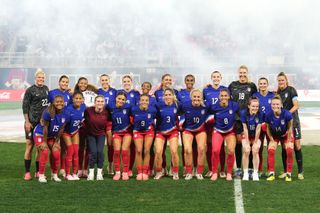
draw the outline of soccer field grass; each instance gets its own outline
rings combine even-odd
[[[200,181],[195,180],[187,181],[181,178],[178,182],[166,177],[158,181],[152,180],[145,182],[138,182],[133,178],[126,182],[122,181],[114,182],[109,175],[104,181],[89,182],[85,180],[77,182],[69,182],[55,183],[49,180],[47,184],[40,184],[35,179],[27,182],[22,179],[24,169],[23,162],[24,144],[0,143],[1,158],[0,167],[0,206],[1,212],[126,212],[227,212],[235,212],[234,195],[234,184],[221,179],[214,183],[207,179]],[[296,179],[296,166],[294,166],[293,182],[289,183],[278,179],[274,182],[270,183],[263,178],[258,182],[242,182],[243,201],[245,212],[320,212],[320,190],[319,177],[320,147],[314,146],[303,147],[306,180],[300,181]],[[278,172],[281,167],[280,152],[278,149],[276,163]],[[49,170],[47,166],[47,176],[49,176]]]

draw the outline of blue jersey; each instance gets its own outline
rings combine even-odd
[[[266,115],[266,123],[269,124],[269,128],[273,137],[280,137],[286,134],[288,130],[288,124],[292,119],[292,115],[289,111],[285,109],[281,109],[281,112],[279,118],[276,117],[273,112],[270,112],[270,113]]]
[[[168,133],[173,130],[177,129],[178,114],[179,110],[179,104],[178,106],[174,103],[170,105],[166,105],[164,102],[160,102],[159,104],[158,102],[156,106],[157,110],[157,114],[156,119],[157,117],[156,126],[157,131],[164,133]]]
[[[83,102],[80,106],[79,110],[75,108],[74,105],[69,105],[66,109],[66,113],[68,117],[66,125],[64,131],[65,132],[69,134],[74,134],[79,130],[84,119],[84,112],[86,108],[86,106]]]
[[[141,131],[141,132],[150,130],[151,129],[153,124],[156,117],[156,112],[157,112],[155,107],[149,106],[147,110],[141,110],[139,106],[136,106],[132,108],[133,123],[134,121],[133,127],[133,131]]]
[[[271,112],[272,111],[271,106],[271,101],[274,96],[274,93],[269,91],[266,96],[261,95],[259,92],[254,93],[252,96],[260,98],[259,99],[259,110],[263,115],[263,122],[265,122],[265,116]]]
[[[211,103],[211,105],[215,105],[215,104],[219,103],[219,99],[220,91],[221,89],[225,89],[226,87],[221,85],[216,89],[211,86],[213,85],[209,85],[209,86],[203,89],[203,99],[207,101],[209,103]]]
[[[183,117],[184,117],[185,120],[183,124],[183,129],[193,132],[195,132],[204,128],[205,124],[208,114],[209,107],[207,106],[201,106],[197,107],[193,106],[191,100],[183,103],[181,108],[184,116],[180,116]]]
[[[226,133],[232,130],[236,119],[236,115],[239,111],[239,106],[236,102],[230,101],[229,100],[228,106],[225,108],[221,107],[220,104],[211,105],[211,111],[214,115],[215,119],[214,128],[215,129],[219,132],[224,133]]]
[[[115,102],[115,99],[117,94],[117,90],[113,88],[110,87],[110,88],[106,91],[101,88],[96,92],[98,93],[96,94],[101,95],[105,97],[105,105],[109,105],[111,102]]]
[[[131,106],[130,106],[127,104],[126,103],[123,107],[119,108],[116,107],[115,103],[113,104],[110,105],[112,106],[107,106],[107,108],[109,111],[111,115],[112,125],[112,132],[120,133],[129,130],[131,126],[130,122],[131,110]]]
[[[125,90],[121,89],[122,90],[118,90],[118,92],[125,92],[127,96],[126,100],[126,104],[131,106],[135,106],[139,103],[140,93],[137,91],[132,89],[131,91],[127,92]]]
[[[59,89],[55,89],[50,91],[49,90],[48,97],[48,101],[51,103],[53,103],[55,96],[59,95],[62,96],[63,96],[64,100],[64,106],[68,106],[71,102],[71,96],[69,92],[67,91],[62,91]]]
[[[178,97],[177,97],[180,103],[183,103],[191,100],[190,95],[191,91],[190,91],[186,89],[181,89],[178,93]]]
[[[47,139],[48,138],[53,138],[57,136],[61,128],[63,127],[67,120],[67,114],[63,111],[59,114],[55,114],[54,118],[51,118],[49,113],[47,109],[43,112],[42,119],[45,121],[49,122]],[[43,130],[44,126],[40,123],[35,127],[34,132],[34,134],[43,136]]]
[[[259,113],[255,115],[248,115],[247,113],[247,109],[243,109],[245,110],[241,110],[240,114],[240,118],[241,122],[247,125],[248,132],[248,136],[251,137],[255,137],[256,131],[257,126],[262,123],[263,123],[263,114],[261,113]]]
[[[162,88],[157,90],[154,92],[154,95],[158,103],[164,103],[164,98],[163,100],[164,95],[164,91]],[[176,97],[178,98],[178,91],[175,89],[173,89]]]

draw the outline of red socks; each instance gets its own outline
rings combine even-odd
[[[197,168],[197,172],[198,174],[202,174],[204,171],[204,165],[198,165]]]
[[[234,153],[230,153],[229,151],[227,158],[227,174],[232,174],[232,170],[234,165],[235,158]]]
[[[40,174],[44,174],[45,169],[47,160],[48,160],[48,150],[46,149],[41,151],[40,150],[39,163],[39,172]]]
[[[73,145],[71,145],[73,144],[69,145],[66,147],[67,151],[65,161],[66,161],[65,163],[65,167],[66,175],[69,175],[70,173],[70,169],[72,161],[73,153],[74,155]]]
[[[186,167],[186,170],[187,174],[191,174],[192,172],[192,167],[193,166],[189,165],[184,166]]]
[[[173,166],[172,169],[173,174],[174,173],[178,173],[179,170],[177,166]]]
[[[275,150],[273,149],[268,149],[268,155],[267,162],[268,160],[268,165],[269,169],[268,167],[268,172],[274,172],[275,161],[274,156],[275,158],[274,154],[275,156]]]
[[[51,169],[54,174],[58,173],[58,169],[60,164],[60,150],[52,150],[52,152],[53,162],[54,162],[52,166],[54,166]]]
[[[143,168],[142,174],[143,173],[144,174],[148,174],[149,172],[149,166],[147,165],[143,165],[142,169]]]
[[[293,160],[293,149],[291,148],[287,148],[286,151],[287,157],[287,161],[286,165],[287,163],[287,167],[286,169],[288,173],[291,173],[292,172]]]
[[[130,159],[129,152],[128,150],[122,150],[122,160],[123,168],[123,172],[128,172],[129,170],[129,165],[130,161],[129,163]]]
[[[77,174],[79,162],[78,153],[79,148],[79,144],[75,144],[71,145],[73,146],[73,174]]]
[[[142,174],[143,172],[143,167],[144,166],[141,165],[137,166],[137,168],[138,174]]]
[[[116,172],[120,172],[120,150],[114,150],[113,158],[114,168]]]

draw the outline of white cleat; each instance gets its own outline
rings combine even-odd
[[[172,177],[173,176],[172,167],[170,167],[169,171],[168,176]]]
[[[94,179],[94,169],[89,169],[89,173],[87,177],[88,182],[89,181],[93,181]]]
[[[99,180],[104,180],[103,176],[101,175],[97,175],[96,178],[96,180],[101,181]]]
[[[253,181],[259,181],[259,173],[255,172],[254,171],[252,177]]]
[[[173,180],[179,180],[179,176],[178,173],[173,173],[172,178],[173,176]]]
[[[47,180],[44,174],[40,174],[38,180],[40,183],[47,183]]]
[[[64,179],[66,175],[66,171],[64,169],[60,169],[59,174],[59,175],[64,177]]]
[[[52,173],[51,177],[51,181],[52,180],[56,182],[61,182],[61,180],[58,176],[58,174]]]
[[[80,179],[77,174],[73,174],[72,176],[75,181],[76,179],[76,181],[80,180]]]
[[[219,174],[220,178],[226,178],[226,173],[223,171],[222,170]]]
[[[205,176],[206,177],[210,177],[214,174],[210,171],[208,171]]]
[[[73,176],[69,174],[65,177],[66,180],[71,181],[75,180]]]
[[[193,175],[189,173],[187,173],[185,177],[185,180],[191,180],[193,177]]]
[[[163,172],[157,172],[154,178],[156,180],[160,180],[163,176]]]
[[[198,174],[197,172],[196,176],[197,180],[203,180],[204,179],[202,175],[203,174]]]
[[[249,179],[249,175],[246,171],[244,174],[243,172],[243,176],[242,180],[244,181],[248,181]]]

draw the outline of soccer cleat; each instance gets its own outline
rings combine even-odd
[[[122,175],[122,180],[126,181],[129,180],[129,176],[128,172],[123,172]]]
[[[143,175],[144,174],[140,173],[136,176],[136,180],[140,181],[143,180]]]
[[[55,181],[56,182],[61,182],[61,179],[59,178],[57,173],[52,173],[51,176],[51,180]]]
[[[244,171],[242,180],[245,181],[249,181],[249,173],[245,172]]]
[[[109,163],[107,170],[108,170],[108,174],[110,175],[114,175],[113,167],[113,163]]]
[[[75,180],[73,176],[69,174],[65,176],[65,180],[71,181]]]
[[[300,180],[304,180],[304,174],[302,173],[298,173],[298,179]]]
[[[218,174],[217,173],[213,173],[211,176],[211,181],[216,181],[218,178]]]
[[[24,180],[28,181],[32,179],[32,177],[30,173],[31,172],[26,172],[24,176]]]
[[[35,172],[35,177],[38,178],[39,178],[40,174],[39,172]]]
[[[59,175],[64,177],[65,179],[66,173],[64,169],[60,169],[59,174]]]
[[[252,178],[253,169],[249,169],[248,173],[249,175],[249,179],[253,179]]]
[[[142,180],[146,181],[149,180],[149,175],[147,174],[142,174]]]
[[[285,179],[286,182],[291,182],[292,180],[291,174],[287,173]]]
[[[270,172],[268,178],[267,176],[267,181],[274,181],[275,179],[275,174],[272,172]]]
[[[113,180],[117,181],[120,180],[121,176],[120,172],[116,172],[114,176],[113,175]]]
[[[186,173],[185,180],[191,180],[193,176],[192,174],[188,173],[187,175]]]
[[[253,172],[252,177],[253,181],[259,181],[259,173],[255,172]]]
[[[203,174],[198,174],[197,172],[196,176],[197,180],[203,180],[204,179],[202,175]]]
[[[103,175],[101,174],[97,174],[96,179],[96,180],[101,181],[99,180],[104,180]]]
[[[72,176],[74,180],[80,180],[80,179],[77,174],[73,174]]]
[[[94,179],[94,169],[89,169],[89,174],[87,176],[87,180],[89,181],[93,181]]]
[[[241,179],[242,173],[241,169],[239,168],[237,168],[234,174],[234,177],[238,179]]]
[[[47,182],[46,178],[44,174],[39,174],[39,179],[37,180],[41,183],[47,183]]]
[[[210,177],[214,174],[210,171],[208,171],[205,176],[206,177]]]
[[[226,178],[226,175],[224,171],[221,171],[219,174],[220,178]]]
[[[179,176],[178,173],[174,173],[172,174],[173,180],[179,180]]]
[[[277,177],[280,179],[284,179],[286,177],[286,173],[282,172],[284,173],[282,173]]]
[[[157,172],[154,178],[156,180],[160,180],[163,176],[163,172]]]
[[[128,172],[128,176],[131,177],[133,176],[132,170],[129,170]]]
[[[78,170],[78,174],[77,174],[79,178],[82,178],[83,176],[83,170]]]
[[[228,173],[227,172],[226,180],[228,181],[232,181],[232,174]]]

